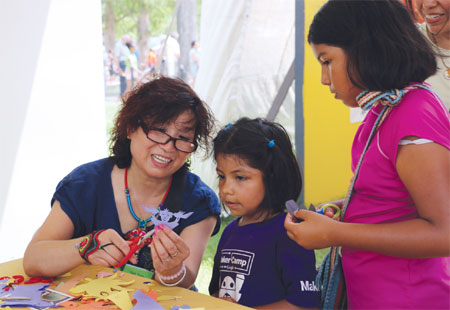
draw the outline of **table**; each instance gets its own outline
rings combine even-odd
[[[152,282],[156,284],[151,288],[156,290],[159,296],[165,295],[174,296],[181,296],[181,299],[175,300],[158,301],[165,309],[169,309],[173,306],[178,305],[188,305],[192,308],[203,308],[206,310],[219,309],[234,309],[239,310],[252,309],[238,304],[232,303],[203,294],[179,287],[166,287],[155,281]],[[25,280],[30,278],[25,274],[22,263],[22,258],[8,262],[0,263],[0,277],[6,276],[21,275],[25,276]],[[74,269],[70,272],[72,277],[86,273],[87,273],[89,278],[95,278],[99,271],[113,272],[113,269],[105,267],[83,264]],[[149,281],[149,279],[126,273],[120,279],[124,281],[135,280],[135,282],[126,288],[139,289],[149,289],[149,285],[143,283]],[[63,279],[56,277],[54,283],[58,283]],[[17,309],[27,309],[25,308],[14,308]],[[70,278],[65,277],[65,281]],[[130,296],[135,292],[133,291]]]

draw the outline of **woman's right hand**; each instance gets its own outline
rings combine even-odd
[[[99,234],[98,238],[100,245],[98,250],[91,254],[88,258],[89,263],[95,265],[99,265],[107,267],[114,266],[120,263],[130,250],[130,248],[127,241],[126,241],[113,229],[107,229]],[[132,255],[130,259],[130,263],[136,264],[137,260],[136,256]]]

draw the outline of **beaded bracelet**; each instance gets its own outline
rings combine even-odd
[[[184,262],[183,261],[181,269],[175,274],[170,276],[164,276],[160,274],[155,270],[155,271],[159,278],[161,283],[166,286],[175,286],[182,282],[185,277],[187,272],[186,269]],[[167,283],[164,281],[167,281],[172,280],[177,278],[182,274],[181,278],[177,281],[174,283]]]

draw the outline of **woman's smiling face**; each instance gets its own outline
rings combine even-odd
[[[177,170],[183,166],[190,154],[177,150],[174,145],[174,141],[172,140],[165,144],[161,144],[151,141],[141,127],[129,135],[131,140],[130,149],[132,156],[132,164],[134,163],[150,177],[161,178],[171,177]],[[196,120],[192,111],[186,111],[182,113],[173,121],[158,127],[170,136],[176,138],[181,138],[193,141],[195,134],[195,128]]]

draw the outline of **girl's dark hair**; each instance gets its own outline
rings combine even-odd
[[[410,15],[414,21],[414,22],[418,22],[418,17],[415,11],[415,6],[413,2],[415,0],[405,0],[405,5]]]
[[[261,171],[265,188],[265,195],[260,207],[261,213],[267,216],[282,212],[285,208],[285,201],[292,199],[297,200],[300,194],[302,187],[302,179],[298,163],[292,149],[292,145],[288,135],[284,127],[280,124],[268,121],[260,118],[251,119],[245,117],[239,119],[236,123],[229,125],[220,131],[213,141],[214,158],[217,160],[218,155],[233,155],[244,161],[251,167]]]
[[[309,44],[325,44],[341,48],[347,53],[347,71],[352,83],[363,89],[382,91],[401,89],[413,82],[422,82],[436,72],[437,67],[434,53],[430,45],[417,28],[406,8],[397,0],[366,0],[362,1],[346,0],[329,0],[316,14],[310,27],[308,38]]]
[[[209,108],[186,83],[179,79],[174,79],[166,77],[159,77],[149,81],[138,85],[124,96],[122,107],[117,116],[110,140],[110,148],[114,162],[120,168],[130,167],[132,157],[130,151],[130,141],[127,137],[129,133],[133,132],[139,128],[140,122],[144,122],[148,126],[161,126],[175,120],[179,115],[186,111],[192,111],[196,120],[194,142],[208,153],[211,135],[215,122],[214,118]]]

